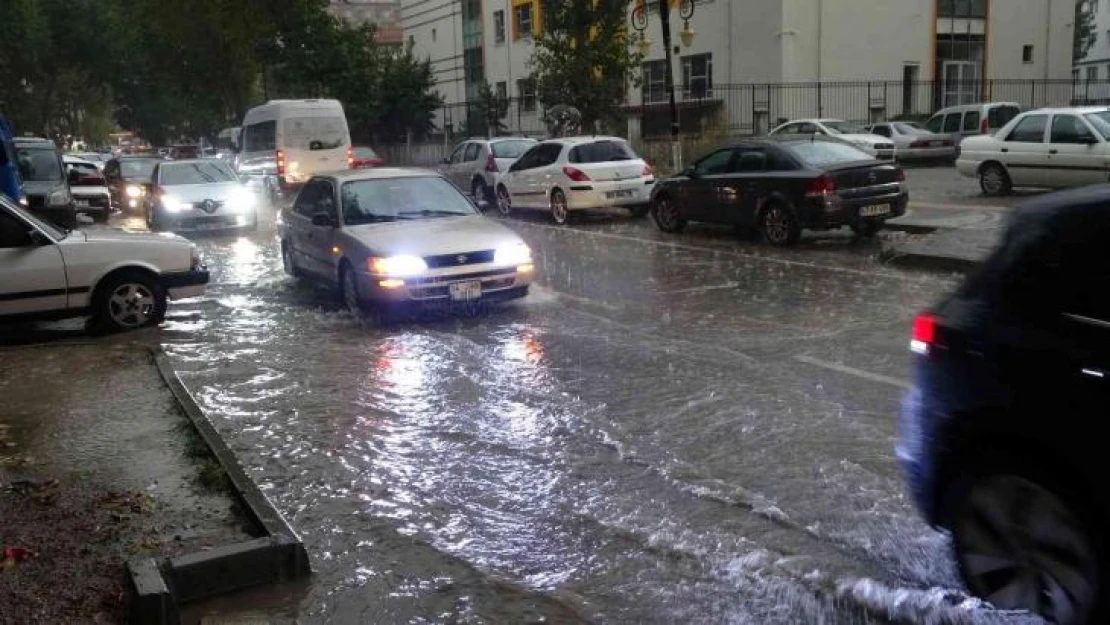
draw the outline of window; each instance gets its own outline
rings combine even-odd
[[[467,145],[466,143],[458,145],[449,158],[449,164],[457,164],[464,161],[464,155]]]
[[[682,57],[682,75],[683,95],[684,99],[703,99],[712,96],[712,55],[707,53]]]
[[[38,182],[45,181],[61,181],[65,176],[57,152],[52,147],[46,148],[35,148],[17,147],[16,154],[19,171],[24,181]]]
[[[1022,46],[1022,59],[1023,63],[1028,64],[1033,63],[1033,45],[1027,45]]]
[[[428,176],[382,179],[359,180],[343,183],[341,192],[343,223],[349,226],[392,221],[400,219],[435,219],[457,215],[474,215],[474,209],[467,199],[449,182],[441,178]]]
[[[306,185],[297,196],[294,205],[294,211],[298,214],[311,218],[313,214],[317,211],[319,200],[324,190],[323,182],[316,180],[312,180]]]
[[[505,27],[505,15],[503,10],[499,10],[494,12],[493,16],[494,20],[494,33],[495,43],[498,44],[504,43],[506,34]]]
[[[967,132],[978,133],[980,121],[980,115],[979,111],[969,111],[964,116],[962,127],[963,131]]]
[[[1091,13],[1097,13],[1099,9],[1099,0],[1088,0],[1089,9]]]
[[[30,246],[33,242],[30,233],[31,227],[19,219],[5,211],[0,210],[0,249],[9,248],[16,248]]]
[[[705,157],[695,164],[695,169],[699,174],[706,175],[724,174],[730,171],[730,166],[733,160],[734,152],[731,148],[719,150]]]
[[[478,143],[471,143],[466,146],[465,153],[463,157],[464,162],[468,162],[473,161],[477,159],[480,151],[480,147]]]
[[[1098,81],[1098,66],[1088,66],[1085,71],[1086,71],[1085,80],[1088,82]]]
[[[763,150],[749,149],[742,149],[737,151],[737,157],[730,170],[739,173],[749,173],[762,172],[767,169],[767,163],[768,159],[766,154]]]
[[[536,145],[524,153],[514,164],[510,166],[510,171],[519,171],[529,169],[536,166],[537,156],[540,152],[542,145]]]
[[[851,145],[826,141],[800,141],[787,144],[787,149],[800,161],[814,167],[823,167],[830,164],[855,161],[868,160],[873,158],[868,154]]]
[[[498,101],[504,102],[507,98],[507,82],[503,81],[500,81],[495,84],[494,94]]]
[[[536,107],[536,96],[534,79],[519,79],[517,82],[518,97],[520,102],[520,110],[528,112],[535,111]]]
[[[536,144],[533,140],[521,139],[516,140],[504,140],[491,143],[491,147],[492,153],[495,158],[519,158]]]
[[[244,152],[272,151],[276,150],[276,121],[267,121],[247,126],[244,130]]]
[[[637,156],[634,151],[623,141],[603,140],[577,146],[571,149],[568,158],[569,162],[582,164],[634,160]]]
[[[531,3],[513,7],[514,31],[514,40],[525,39],[531,38],[533,33],[533,8]]]
[[[643,104],[649,104],[663,102],[668,100],[665,75],[666,69],[666,60],[656,60],[642,63],[642,72],[641,96]]]
[[[872,127],[871,132],[873,134],[885,137],[891,137],[892,135],[891,129],[885,125],[879,125]]]
[[[1044,139],[1044,133],[1047,123],[1047,115],[1030,115],[1022,119],[1009,134],[1006,141],[1017,142],[1041,143]]]
[[[562,151],[563,147],[560,143],[540,144],[534,154],[534,158],[532,162],[532,167],[542,167],[555,163]]]
[[[339,148],[347,144],[347,131],[346,120],[342,117],[294,117],[286,118],[283,122],[283,145],[292,148],[314,150],[322,150]]]
[[[1089,143],[1095,140],[1093,136],[1086,126],[1076,116],[1070,115],[1056,115],[1052,122],[1050,143],[1079,144]]]
[[[936,133],[940,133],[942,128],[943,120],[943,116],[937,115],[929,119],[926,123],[925,128],[931,132]]]
[[[797,123],[792,123],[781,127],[775,134],[799,134],[801,130],[801,124]]]
[[[1020,113],[1020,108],[1013,105],[1000,105],[992,107],[988,110],[988,126],[992,129],[998,129],[1004,126]]]
[[[176,164],[170,163],[164,163],[159,166],[158,180],[161,185],[168,186],[215,183],[220,182],[232,182],[237,180],[234,174],[225,164],[218,162],[199,162],[180,164]]]
[[[986,0],[940,0],[938,4],[938,17],[947,18],[986,18]]]
[[[951,113],[945,116],[944,123],[942,129],[942,133],[952,133],[959,132],[961,127],[961,121],[962,113]]]

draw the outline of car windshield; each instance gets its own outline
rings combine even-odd
[[[175,164],[163,164],[160,169],[159,178],[160,184],[166,186],[204,184],[231,182],[236,180],[234,173],[219,161],[204,161]]]
[[[40,182],[45,181],[62,181],[62,171],[59,164],[57,152],[51,148],[30,148],[16,146],[17,158],[20,174],[24,181]]]
[[[495,142],[491,144],[493,156],[496,158],[518,158],[523,155],[526,151],[537,143],[529,140],[508,140]]]
[[[614,140],[602,140],[577,146],[571,149],[568,157],[570,162],[583,164],[632,160],[638,158],[636,154],[629,145],[622,141]]]
[[[1100,111],[1100,112],[1084,114],[1084,117],[1099,133],[1104,139],[1110,140],[1110,111]]]
[[[284,144],[291,148],[307,150],[322,150],[342,147],[346,142],[346,121],[343,117],[306,116],[304,117],[292,117],[284,119]]]
[[[898,122],[891,125],[901,134],[906,135],[924,135],[931,134],[928,130],[913,124],[901,122]]]
[[[834,134],[869,134],[862,126],[848,122],[842,121],[823,121],[822,124]]]
[[[163,161],[156,159],[126,159],[120,161],[122,176],[126,178],[150,178],[156,165]]]
[[[798,158],[810,166],[821,168],[836,163],[869,160],[873,157],[853,146],[827,141],[806,141],[789,144],[788,149]]]
[[[21,217],[30,222],[38,228],[46,233],[56,240],[63,239],[67,236],[68,232],[57,227],[52,224],[41,219],[35,215],[12,202],[6,195],[0,192],[0,201],[6,208],[15,213],[18,213]]]
[[[357,158],[364,159],[370,159],[377,158],[377,154],[369,147],[360,147],[354,149],[354,154]]]
[[[452,184],[441,178],[432,176],[417,176],[406,178],[390,178],[359,180],[344,183],[342,189],[342,212],[344,225],[357,225],[390,221],[472,215],[476,214],[474,207]]]

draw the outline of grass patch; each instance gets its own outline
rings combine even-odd
[[[175,429],[183,438],[185,447],[184,452],[187,457],[193,459],[198,465],[196,480],[197,484],[203,488],[215,492],[233,494],[233,487],[230,479],[206,443],[191,422],[187,420],[176,425]]]

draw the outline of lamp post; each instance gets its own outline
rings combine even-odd
[[[671,123],[671,167],[676,172],[682,170],[682,156],[679,138],[680,126],[676,98],[672,56],[670,14],[672,5],[677,4],[680,16],[684,23],[680,36],[683,45],[688,47],[692,44],[695,33],[689,26],[689,21],[695,10],[694,0],[656,0],[659,7],[659,15],[662,32],[662,40],[665,51],[665,82],[668,95]],[[640,35],[640,46],[645,55],[650,48],[650,42],[645,33],[648,23],[647,0],[637,0],[631,15],[632,26]]]

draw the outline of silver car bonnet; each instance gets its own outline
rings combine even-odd
[[[342,237],[361,246],[368,254],[385,255],[411,254],[421,257],[496,249],[500,246],[523,242],[515,232],[491,219],[478,215],[471,216],[427,218],[343,227]]]

